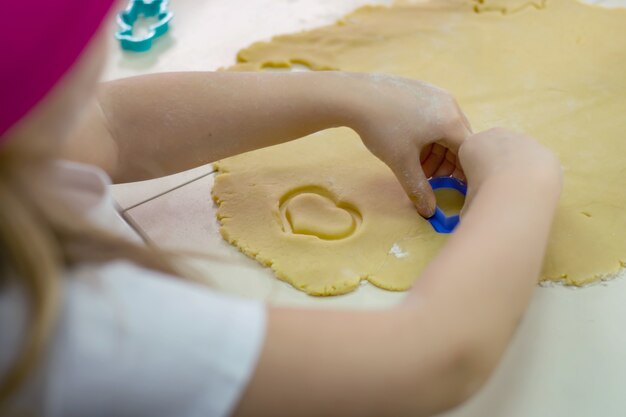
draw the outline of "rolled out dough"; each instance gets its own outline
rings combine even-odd
[[[626,259],[626,10],[607,10],[578,3],[574,0],[503,1],[440,0],[415,6],[403,1],[392,7],[364,7],[334,25],[295,35],[280,36],[267,43],[258,43],[240,52],[239,63],[231,70],[255,70],[298,63],[317,69],[389,73],[428,81],[453,91],[477,131],[498,125],[529,133],[556,152],[564,165],[565,186],[549,245],[542,279],[580,285],[615,274]],[[364,278],[383,289],[406,290],[445,241],[416,212],[389,169],[367,151],[353,131],[343,128],[326,131],[286,144],[226,159],[215,164],[219,172],[214,189],[223,238],[273,270],[277,276],[312,295],[332,295],[352,291]]]
[[[438,206],[446,216],[457,215],[459,214],[464,204],[465,199],[464,195],[460,192],[454,189],[444,188],[434,190],[435,195]]]

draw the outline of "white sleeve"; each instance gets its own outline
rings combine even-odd
[[[67,286],[65,302],[46,375],[45,415],[66,417],[131,416],[224,417],[232,412],[251,375],[264,340],[266,313],[263,304],[226,297],[206,288],[120,262],[97,268],[81,268],[74,273]]]

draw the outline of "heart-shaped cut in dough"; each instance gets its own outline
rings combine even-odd
[[[355,231],[357,224],[354,214],[348,210],[337,205],[334,201],[327,197],[316,193],[301,193],[291,198],[287,204],[285,214],[290,225],[292,233],[298,234],[315,236],[321,239],[328,240],[334,240],[343,239],[349,236]]]

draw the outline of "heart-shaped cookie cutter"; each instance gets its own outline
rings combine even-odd
[[[452,233],[457,226],[460,220],[460,215],[446,216],[444,213],[439,207],[436,207],[434,215],[427,220],[430,222],[436,232],[444,234]],[[465,196],[467,193],[467,185],[462,181],[453,177],[436,177],[428,180],[433,190],[444,188],[455,189]]]
[[[148,51],[152,46],[154,40],[168,31],[173,14],[168,8],[168,0],[130,0],[126,9],[117,15],[117,22],[120,29],[116,32],[115,36],[120,42],[122,48],[129,51],[140,52]],[[143,35],[138,36],[133,34],[133,28],[139,17],[155,17],[159,20],[148,27],[148,33]]]

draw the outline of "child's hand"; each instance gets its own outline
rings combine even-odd
[[[460,146],[459,157],[469,184],[469,188],[465,208],[469,207],[473,197],[483,184],[493,179],[501,179],[510,183],[512,187],[523,185],[548,187],[549,192],[559,193],[562,187],[562,171],[559,161],[553,153],[528,136],[500,128],[495,128],[471,136]]]
[[[289,73],[201,72],[155,74],[113,81],[100,88],[98,106],[94,106],[92,120],[99,120],[97,129],[80,129],[74,142],[83,147],[85,135],[94,138],[94,131],[102,132],[100,142],[111,149],[109,174],[118,182],[133,182],[170,174],[245,152],[296,139],[324,129],[343,126],[351,127],[358,132],[367,148],[390,167],[421,214],[427,218],[434,213],[435,198],[426,177],[449,175],[464,178],[456,157],[459,146],[471,132],[469,124],[453,97],[444,90],[419,81],[386,75],[322,71]],[[83,153],[94,155],[92,139]],[[185,137],[185,146],[181,146],[180,137]],[[157,119],[169,123],[153,123]]]
[[[434,212],[436,202],[434,194],[427,180],[428,177],[453,175],[464,180],[463,172],[457,162],[456,154],[461,144],[471,132],[469,123],[452,96],[440,88],[414,80],[377,74],[348,74],[360,82],[357,95],[358,102],[352,104],[358,111],[355,127],[368,149],[390,167],[422,216],[430,217]]]

